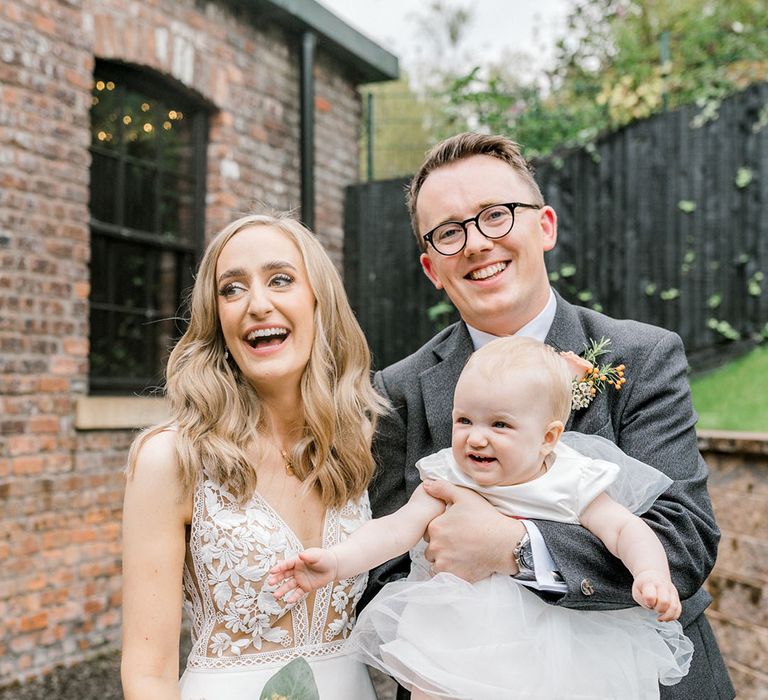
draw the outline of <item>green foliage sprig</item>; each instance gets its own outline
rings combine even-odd
[[[580,373],[583,369],[583,374],[574,377],[572,381],[572,411],[587,407],[597,394],[604,390],[606,386],[610,386],[619,391],[626,382],[624,375],[626,365],[622,364],[615,366],[611,363],[599,363],[598,358],[608,352],[608,347],[611,342],[608,338],[602,337],[598,342],[591,338],[585,350],[579,358],[572,353],[561,353],[570,364]]]

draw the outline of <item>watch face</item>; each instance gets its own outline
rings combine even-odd
[[[533,570],[534,566],[532,550],[530,543],[528,543],[522,547],[520,554],[520,561],[527,569]]]
[[[529,538],[527,532],[514,550],[514,556],[521,573],[534,571],[533,557],[532,552],[532,546]]]

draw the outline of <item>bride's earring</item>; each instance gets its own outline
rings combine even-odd
[[[228,347],[225,346],[224,358],[226,362],[229,358],[229,352]]]

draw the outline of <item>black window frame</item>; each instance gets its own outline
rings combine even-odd
[[[124,138],[119,139],[119,149],[102,149],[93,141],[89,152],[114,159],[116,174],[113,190],[116,222],[98,220],[93,213],[94,188],[103,184],[91,181],[89,206],[91,245],[90,279],[94,278],[94,265],[104,264],[114,266],[116,262],[114,253],[97,260],[97,252],[110,246],[131,245],[155,253],[144,258],[145,273],[144,306],[127,307],[118,303],[114,287],[117,276],[107,269],[107,300],[95,301],[92,287],[89,302],[89,329],[93,333],[95,311],[105,313],[108,319],[107,337],[113,341],[116,337],[116,324],[120,318],[130,315],[140,318],[147,332],[141,335],[145,368],[151,367],[151,373],[143,376],[98,376],[93,371],[93,340],[89,357],[89,394],[94,395],[123,395],[140,394],[161,384],[170,347],[160,351],[158,333],[152,330],[153,323],[168,317],[152,307],[153,285],[157,284],[158,269],[153,269],[159,251],[172,253],[176,267],[176,288],[175,341],[184,329],[182,308],[204,246],[208,129],[211,105],[181,84],[149,70],[114,61],[97,60],[94,71],[94,81],[114,81],[117,90],[124,90],[125,85],[133,92],[164,103],[171,101],[191,121],[192,139],[192,166],[191,171],[192,212],[188,235],[184,240],[163,235],[159,199],[163,192],[163,175],[179,178],[178,172],[165,171],[156,164],[152,190],[154,197],[153,231],[126,226],[125,208],[126,192],[126,168],[141,161],[128,154]]]

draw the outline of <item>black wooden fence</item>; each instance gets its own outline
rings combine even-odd
[[[559,219],[559,244],[546,257],[553,286],[571,301],[603,310],[611,316],[633,318],[673,329],[683,337],[693,368],[703,368],[757,340],[768,338],[768,188],[768,83],[761,83],[722,102],[713,118],[703,121],[701,109],[692,105],[639,122],[599,139],[594,146],[557,155],[537,164],[537,177],[547,202],[556,209]],[[442,299],[421,272],[404,202],[405,178],[361,184],[348,188],[345,213],[345,281],[352,304],[367,335],[377,367],[387,365],[419,347],[448,317],[432,321],[426,312]]]
[[[420,268],[418,247],[412,234],[407,209],[404,202],[404,187],[410,178],[374,181],[347,188],[345,207],[344,282],[351,303],[364,330],[377,367],[383,367],[409,354],[434,334],[438,326],[430,321],[427,311],[441,300],[442,296],[431,285]]]

